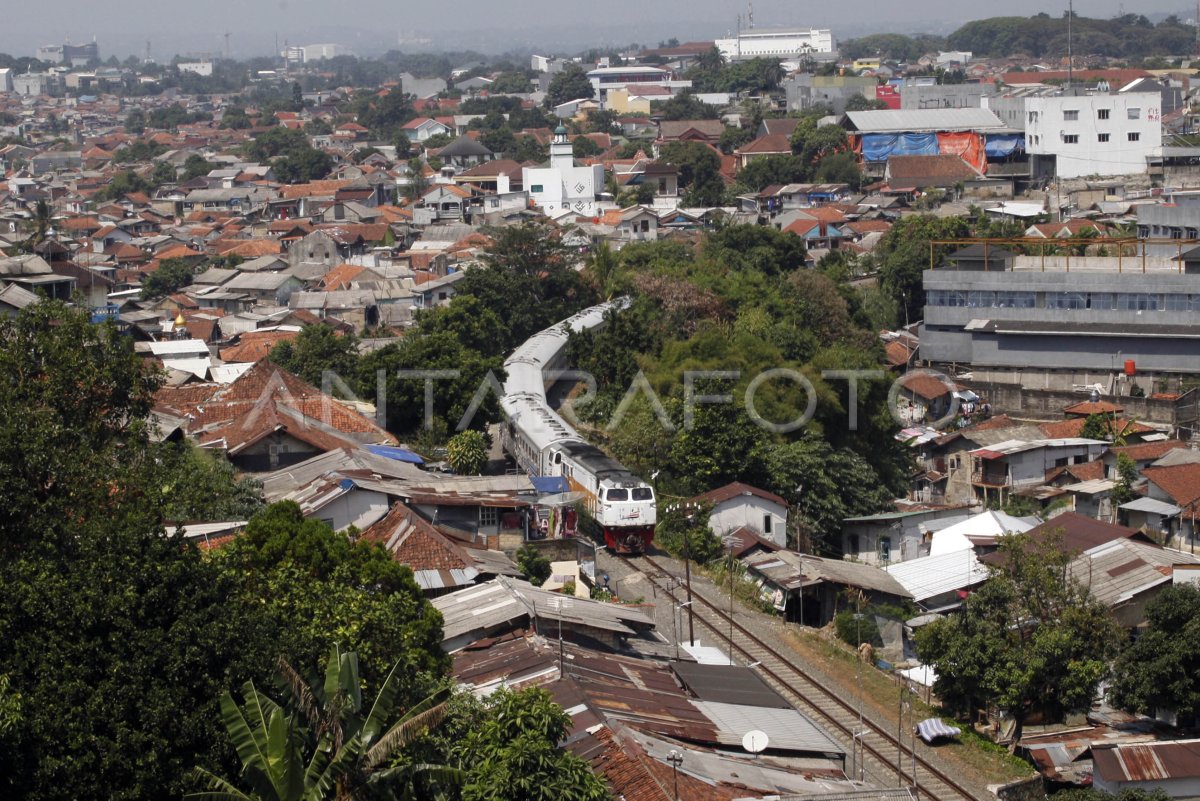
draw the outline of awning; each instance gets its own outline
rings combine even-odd
[[[424,460],[418,454],[406,449],[393,446],[377,445],[367,445],[368,451],[376,455],[402,462],[419,465],[424,464]]]
[[[1119,508],[1128,510],[1161,515],[1169,517],[1181,514],[1182,510],[1179,506],[1145,497],[1120,505]]]
[[[565,476],[535,476],[530,478],[532,483],[539,495],[550,494],[558,494],[570,491],[569,485]]]

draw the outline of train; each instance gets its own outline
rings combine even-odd
[[[502,445],[520,468],[532,476],[564,476],[571,490],[580,493],[586,508],[602,529],[606,546],[619,554],[643,553],[653,541],[657,515],[654,489],[614,459],[582,438],[549,404],[546,391],[555,381],[554,372],[565,368],[565,348],[571,333],[603,327],[607,313],[625,308],[629,302],[625,297],[594,306],[535,334],[515,349],[503,364],[507,374],[500,403],[505,419],[501,426]]]

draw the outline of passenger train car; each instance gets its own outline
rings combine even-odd
[[[586,507],[602,528],[607,546],[620,553],[640,553],[652,542],[656,521],[656,500],[652,489],[619,463],[583,439],[548,403],[545,390],[556,381],[554,372],[565,368],[565,349],[570,333],[597,328],[605,324],[605,313],[628,306],[628,299],[620,299],[592,307],[534,335],[516,349],[504,363],[507,374],[501,404],[506,420],[502,427],[502,444],[522,469],[533,476],[564,476],[572,490],[584,494]]]

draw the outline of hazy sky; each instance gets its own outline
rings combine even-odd
[[[82,42],[98,38],[103,56],[143,55],[148,38],[153,56],[166,60],[178,52],[221,51],[226,30],[233,56],[266,55],[277,40],[300,44],[336,42],[355,52],[371,55],[396,46],[402,36],[414,50],[413,40],[433,40],[425,48],[450,49],[469,47],[495,52],[523,48],[537,51],[574,50],[593,44],[653,43],[670,36],[688,40],[720,37],[734,27],[737,14],[746,12],[745,2],[720,0],[611,0],[601,3],[572,0],[452,0],[448,2],[397,0],[107,0],[6,0],[0,27],[0,51],[31,56],[38,45],[65,41]],[[1066,8],[1065,0],[1048,5],[1042,0],[1012,0],[1001,8],[989,0],[961,0],[951,5],[941,0],[860,0],[852,4],[759,0],[753,4],[756,26],[807,25],[832,28],[837,39],[879,31],[947,33],[966,20],[998,14],[1029,15],[1043,10],[1058,17]],[[1189,19],[1188,3],[1177,0],[1078,0],[1075,10],[1084,16],[1109,17],[1124,11],[1176,13]]]

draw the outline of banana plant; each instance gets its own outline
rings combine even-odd
[[[393,667],[368,708],[363,701],[357,655],[334,646],[327,660],[323,682],[315,690],[283,659],[278,660],[280,677],[288,692],[290,712],[247,683],[243,693],[244,709],[226,691],[221,700],[222,717],[243,766],[242,777],[253,790],[250,794],[205,770],[197,768],[197,777],[208,789],[185,797],[199,801],[346,801],[371,797],[415,798],[419,787],[434,785],[449,787],[462,785],[462,771],[439,765],[394,763],[397,754],[427,730],[439,724],[447,714],[448,689],[440,689],[395,719],[399,663]]]

